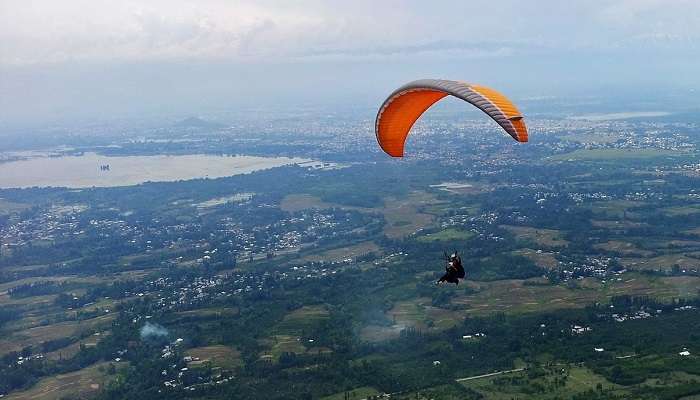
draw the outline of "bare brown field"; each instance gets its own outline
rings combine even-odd
[[[338,206],[331,203],[323,202],[321,199],[315,196],[306,194],[292,194],[284,197],[280,203],[280,207],[283,211],[290,212],[297,212],[306,209],[315,208],[322,209],[335,207]]]
[[[81,345],[88,347],[92,347],[96,346],[99,341],[104,337],[108,336],[110,333],[109,331],[99,332],[99,335],[92,335],[82,340],[76,342],[70,345],[54,351],[44,354],[45,358],[52,360],[69,359],[75,356],[80,351]]]
[[[262,345],[270,348],[260,354],[260,359],[272,361],[276,362],[283,353],[306,354],[307,349],[299,336],[291,335],[273,335],[261,341]]]
[[[433,223],[435,217],[433,215],[421,212],[419,208],[424,207],[432,206],[440,202],[431,194],[424,192],[412,192],[408,197],[400,199],[392,198],[386,198],[384,207],[381,210],[387,222],[383,232],[390,238],[399,238],[407,236]]]
[[[593,246],[595,248],[618,253],[622,255],[638,255],[643,257],[647,257],[654,254],[654,252],[638,248],[635,244],[628,242],[617,240],[611,240],[604,243],[600,243]]]
[[[67,398],[87,398],[95,396],[112,378],[103,372],[109,363],[101,363],[73,372],[54,376],[42,379],[30,389],[24,391],[12,393],[5,397],[7,400],[57,400]]]
[[[0,304],[7,306],[25,306],[33,309],[46,307],[51,306],[54,302],[56,295],[50,295],[36,296],[24,298],[13,298],[9,296],[5,291],[0,294]]]
[[[217,308],[205,308],[194,310],[177,312],[172,315],[179,317],[231,317],[237,315],[239,311],[237,307],[221,307]]]
[[[110,281],[119,280],[137,280],[142,279],[146,277],[151,274],[160,270],[160,268],[152,268],[148,269],[143,269],[131,270],[114,274],[108,276],[100,277],[100,279],[105,279]]]
[[[615,230],[635,228],[646,226],[649,224],[644,223],[631,221],[627,220],[591,220],[592,226],[608,229]]]
[[[527,248],[515,251],[514,254],[522,256],[529,259],[533,262],[538,266],[542,268],[549,269],[555,269],[558,265],[558,261],[555,256],[555,253],[543,251],[539,253],[535,250]]]
[[[75,342],[75,343],[54,351],[44,354],[44,358],[51,360],[67,360],[72,358],[76,356],[80,352],[81,346],[81,342]]]
[[[226,369],[232,369],[243,366],[243,361],[241,357],[241,353],[236,349],[228,346],[220,345],[211,345],[213,346],[198,347],[189,349],[186,351],[186,355],[198,358],[200,360],[188,362],[188,366],[199,366],[208,363],[215,367],[220,367]]]
[[[67,314],[64,311],[57,308],[48,309],[43,307],[32,308],[28,309],[24,306],[24,310],[20,311],[22,313],[22,317],[18,320],[12,321],[4,325],[0,331],[1,332],[6,335],[13,332],[41,326],[46,320],[58,320]],[[69,314],[74,316],[74,313]]]
[[[280,208],[285,211],[292,212],[312,208],[328,208],[335,207],[366,212],[381,212],[387,221],[384,232],[387,236],[393,238],[405,237],[431,224],[434,220],[434,215],[419,211],[424,207],[433,207],[441,202],[432,194],[421,191],[414,191],[404,198],[385,197],[383,207],[371,208],[353,207],[324,202],[319,197],[303,194],[288,195],[280,202]]]
[[[638,216],[631,209],[644,205],[644,203],[640,201],[624,200],[610,200],[606,201],[599,201],[592,204],[589,207],[594,214],[605,219],[611,218],[612,219],[620,219],[633,218]]]
[[[700,259],[691,257],[685,254],[678,253],[676,254],[667,254],[650,258],[629,257],[620,259],[622,265],[628,268],[644,270],[644,269],[661,270],[671,270],[675,264],[682,268],[697,268],[700,263]]]
[[[354,245],[330,250],[315,254],[307,255],[300,260],[305,261],[340,261],[348,258],[352,258],[369,253],[374,253],[381,254],[381,249],[377,244],[371,241],[363,242]]]
[[[504,225],[500,227],[508,230],[515,235],[516,235],[519,240],[531,241],[540,245],[548,247],[564,247],[570,243],[563,239],[560,231],[549,229],[542,229],[531,227]]]

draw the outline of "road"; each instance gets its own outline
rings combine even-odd
[[[505,374],[509,373],[520,372],[525,370],[525,368],[518,368],[516,369],[508,370],[504,371],[500,371],[487,374],[480,375],[456,379],[457,382],[462,382],[477,379]]]

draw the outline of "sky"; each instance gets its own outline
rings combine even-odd
[[[431,77],[461,80],[489,85],[519,99],[640,90],[646,93],[700,88],[700,0],[617,0],[522,1],[510,0],[380,1],[288,0],[284,1],[156,0],[0,0],[0,125],[147,116],[192,115],[270,107],[288,107],[324,104],[339,107],[369,107],[406,81]]]

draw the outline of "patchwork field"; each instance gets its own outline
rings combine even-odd
[[[48,359],[54,360],[69,359],[75,356],[80,350],[81,346],[90,347],[96,346],[99,341],[106,336],[107,336],[111,333],[108,330],[103,332],[98,332],[84,339],[78,341],[60,349],[50,352],[43,354]]]
[[[312,328],[328,318],[329,314],[327,309],[323,306],[304,306],[289,313],[284,318],[275,328],[275,332],[286,334],[300,334]]]
[[[330,250],[325,251],[318,253],[305,256],[300,260],[309,261],[341,261],[350,258],[352,258],[369,253],[381,254],[381,249],[377,244],[371,241],[363,242],[353,245]],[[299,260],[295,260],[296,263]]]
[[[479,315],[491,315],[499,312],[514,314],[544,312],[569,308],[581,308],[594,302],[607,303],[611,297],[624,294],[653,297],[665,301],[683,297],[688,298],[696,295],[700,282],[700,277],[647,277],[643,275],[630,274],[620,281],[614,280],[606,283],[592,278],[580,279],[572,289],[562,285],[551,285],[540,279],[520,280],[505,280],[489,282],[476,282],[466,281],[458,287],[444,287],[443,290],[453,290],[453,296],[450,303],[457,309],[438,308],[432,305],[430,298],[420,297],[395,303],[394,307],[384,314],[389,324],[385,325],[376,324],[364,326],[359,333],[361,341],[379,342],[395,338],[406,328],[414,328],[427,332],[433,330],[444,330],[459,324],[465,317]],[[468,295],[464,294],[464,286],[469,286],[475,293]]]
[[[662,209],[662,212],[668,216],[674,217],[679,216],[693,216],[696,214],[700,213],[700,205],[694,204],[694,205],[667,207]]]
[[[584,393],[589,390],[600,390],[617,394],[626,394],[624,388],[608,381],[603,377],[584,367],[577,367],[564,366],[562,367],[552,367],[543,369],[536,377],[529,377],[527,371],[516,372],[463,381],[459,382],[464,386],[480,393],[488,400],[508,400],[515,398],[525,400],[570,398],[575,395]]]
[[[306,194],[292,194],[283,198],[280,204],[280,208],[284,211],[289,212],[297,212],[306,209],[315,208],[322,209],[335,207],[336,205],[322,201],[321,199],[315,196]]]
[[[390,238],[400,238],[411,234],[433,223],[435,216],[422,211],[423,208],[433,207],[441,202],[432,194],[420,191],[415,191],[404,197],[400,198],[390,197],[384,198],[384,206],[375,208],[369,208],[349,206],[325,202],[318,197],[306,194],[295,194],[284,197],[279,205],[283,211],[294,212],[311,208],[330,208],[335,207],[366,212],[381,212],[387,222],[383,232]]]
[[[558,265],[558,261],[555,256],[555,253],[542,251],[540,249],[539,251],[527,248],[514,251],[513,254],[517,255],[522,256],[529,259],[533,262],[538,266],[542,268],[549,269],[555,269]]]
[[[243,366],[243,361],[240,352],[236,349],[228,346],[218,345],[213,345],[211,346],[199,347],[188,349],[185,354],[192,357],[200,358],[199,359],[188,363],[188,367],[195,367],[205,365],[208,363],[215,367],[220,367],[224,369],[231,370],[237,367]]]
[[[382,393],[371,387],[360,387],[354,389],[338,393],[330,396],[324,397],[320,400],[362,400],[372,396],[380,395]]]
[[[624,294],[655,297],[664,300],[670,300],[675,298],[695,296],[700,281],[699,277],[675,277],[651,278],[640,275],[629,275],[622,280],[605,283],[589,278],[580,281],[578,288],[571,289],[561,285],[528,285],[522,280],[508,280],[483,283],[479,283],[479,291],[472,295],[458,295],[452,300],[452,304],[460,304],[464,306],[467,314],[487,314],[497,312],[515,313],[532,312],[538,312],[566,308],[580,308],[595,302],[607,303],[612,296]]]
[[[606,242],[597,244],[592,247],[603,250],[617,253],[623,255],[638,255],[643,257],[647,257],[654,254],[652,251],[642,249],[638,248],[635,244],[629,242],[618,240],[611,240]]]
[[[500,227],[509,231],[515,235],[518,240],[532,242],[547,247],[554,248],[567,246],[570,243],[564,239],[561,232],[557,230],[528,227],[522,226],[503,225]]]
[[[108,326],[116,317],[114,314],[110,314],[87,320],[81,321],[71,321],[36,327],[18,332],[0,339],[0,355],[14,351],[18,351],[27,346],[37,345],[44,342],[74,336],[86,331],[88,332],[97,329]]]
[[[670,270],[676,265],[683,269],[687,269],[698,268],[700,265],[700,258],[690,257],[686,254],[680,253],[675,254],[667,254],[655,257],[647,258],[632,257],[622,258],[620,260],[623,265],[628,268],[643,270]]]
[[[471,238],[475,235],[473,232],[461,230],[451,228],[449,229],[445,229],[441,231],[420,236],[417,240],[421,242],[442,242],[463,241],[467,240]]]
[[[40,380],[36,385],[29,389],[24,391],[12,393],[4,398],[10,400],[58,400],[71,398],[75,399],[90,398],[97,394],[115,375],[109,375],[105,372],[108,368],[109,363],[101,363],[73,372],[54,376]]]
[[[299,336],[291,335],[273,335],[260,341],[261,344],[269,349],[260,354],[260,359],[275,362],[279,361],[280,357],[286,353],[293,353],[299,355],[308,354],[312,355],[328,353],[332,351],[328,348],[314,345],[316,339],[303,339]]]
[[[591,220],[592,226],[600,228],[608,229],[612,231],[617,231],[648,226],[648,224],[643,222],[638,222],[626,220],[595,220]]]
[[[238,314],[239,310],[234,307],[218,307],[214,308],[203,308],[194,310],[184,311],[174,313],[175,319],[192,318],[228,318],[233,317]]]
[[[435,216],[421,211],[421,207],[431,206],[439,202],[433,195],[423,192],[412,192],[410,195],[403,199],[389,198],[385,199],[385,205],[381,210],[387,222],[383,232],[390,238],[400,238],[414,233],[419,230],[433,223]]]
[[[641,217],[634,212],[633,209],[644,205],[643,202],[627,200],[611,200],[607,201],[597,201],[588,206],[597,218],[609,219],[613,219],[618,226],[628,224],[631,222],[627,219],[635,219],[635,220],[630,227],[639,226],[633,224],[642,224],[644,223],[636,220]]]

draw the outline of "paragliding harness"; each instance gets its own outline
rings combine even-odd
[[[444,275],[437,281],[437,285],[443,282],[455,283],[457,286],[459,283],[459,279],[463,279],[465,276],[465,271],[462,264],[461,258],[456,251],[450,256],[448,256],[447,253],[444,253],[444,258],[446,262],[446,271]]]

